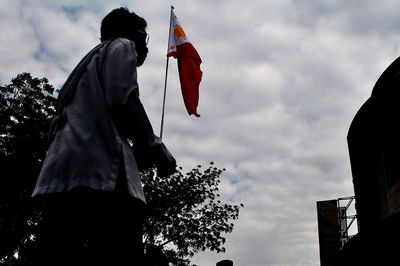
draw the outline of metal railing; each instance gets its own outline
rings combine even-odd
[[[358,228],[357,217],[355,209],[355,205],[354,196],[338,198],[338,216],[340,228],[340,236],[341,248],[356,234],[359,232]],[[356,222],[357,226],[354,226],[354,222]],[[351,214],[348,213],[351,212]]]

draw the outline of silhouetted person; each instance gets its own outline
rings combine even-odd
[[[35,198],[43,199],[45,203],[42,223],[38,238],[40,249],[40,265],[143,265],[142,223],[145,200],[138,170],[155,165],[158,169],[159,174],[169,174],[175,171],[176,164],[174,159],[160,139],[154,135],[152,127],[139,98],[136,68],[143,64],[148,52],[147,46],[148,36],[146,32],[147,23],[144,19],[124,8],[114,10],[103,19],[101,26],[101,43],[85,56],[73,71],[63,87],[58,98],[57,113],[53,119],[50,131],[50,146],[33,194]],[[133,143],[133,147],[129,144],[128,139]]]

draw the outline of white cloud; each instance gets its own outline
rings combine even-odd
[[[226,168],[221,186],[223,199],[245,203],[233,233],[227,237],[227,254],[198,254],[193,260],[199,265],[213,265],[220,259],[232,258],[236,265],[319,265],[317,225],[315,201],[351,195],[353,191],[346,139],[348,127],[357,110],[370,95],[372,87],[380,74],[400,53],[400,21],[394,1],[377,2],[373,1],[295,1],[186,1],[176,0],[173,4],[185,31],[202,58],[203,79],[200,88],[199,118],[189,117],[184,107],[179,85],[175,59],[170,60],[164,140],[182,166],[188,169],[198,164],[207,165],[209,161],[215,161],[217,166]],[[169,10],[170,3],[158,0],[137,2],[109,1],[29,1],[0,1],[0,84],[7,84],[11,78],[24,71],[40,77],[47,76],[51,83],[59,87],[82,56],[98,42],[100,21],[112,8],[125,5],[148,20],[150,34],[150,54],[146,63],[139,71],[139,80],[142,99],[157,134],[159,129],[166,56]]]

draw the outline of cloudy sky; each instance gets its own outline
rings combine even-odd
[[[218,167],[227,169],[222,178],[222,196],[225,201],[245,204],[233,232],[228,237],[225,254],[203,253],[195,255],[193,262],[201,266],[213,265],[221,259],[232,259],[235,265],[257,266],[272,265],[319,265],[316,201],[352,195],[353,191],[346,139],[347,131],[356,112],[369,96],[375,82],[384,69],[400,54],[400,7],[396,1],[288,1],[256,1],[222,0],[182,1],[148,0],[144,1],[94,0],[0,0],[0,84],[8,84],[18,73],[29,72],[38,77],[47,77],[56,88],[60,87],[76,64],[99,40],[99,26],[102,18],[115,7],[125,6],[148,20],[150,38],[148,59],[138,73],[142,99],[156,132],[159,132],[168,34],[170,4],[174,5],[176,13],[187,35],[202,58],[203,79],[200,87],[199,118],[188,116],[183,104],[175,60],[170,61],[164,140],[179,162],[187,170],[199,164],[206,165],[213,160]]]

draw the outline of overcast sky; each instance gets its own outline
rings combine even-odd
[[[188,37],[202,58],[203,79],[200,85],[199,118],[187,116],[180,91],[176,60],[170,60],[166,113],[163,139],[180,164],[187,170],[200,164],[206,167],[213,160],[217,167],[227,169],[222,178],[222,196],[225,201],[245,204],[233,232],[227,237],[226,254],[203,253],[195,255],[193,262],[201,266],[215,265],[218,260],[231,259],[236,266],[293,265],[319,265],[316,201],[352,195],[353,190],[346,138],[349,126],[357,111],[369,96],[375,82],[384,69],[400,55],[400,7],[397,1],[300,1],[178,0],[174,1],[156,0],[137,1],[99,0],[86,1],[78,0],[0,0],[0,85],[8,84],[18,73],[28,72],[37,77],[46,77],[58,89],[82,57],[99,42],[99,26],[102,18],[114,8],[125,6],[147,19],[150,38],[148,59],[138,73],[142,100],[157,134],[159,133],[169,23],[170,5],[174,5],[176,13]]]

